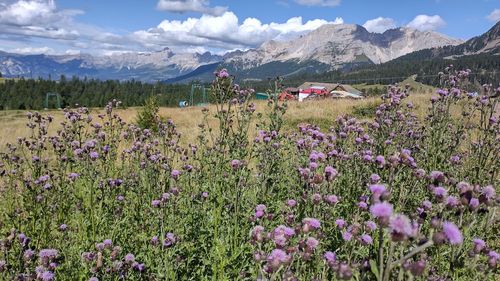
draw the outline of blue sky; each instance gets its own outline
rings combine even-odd
[[[249,48],[257,46],[268,40],[285,40],[310,31],[324,24],[357,24],[365,26],[370,32],[382,32],[389,28],[406,26],[424,31],[436,31],[456,38],[467,39],[485,32],[500,19],[500,0],[293,0],[83,0],[0,0],[0,50],[22,53],[72,54],[81,53],[106,54],[115,52],[138,51],[153,51],[168,47],[176,51],[211,51],[223,53],[228,50]]]

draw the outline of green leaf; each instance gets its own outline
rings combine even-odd
[[[374,260],[370,260],[369,262],[371,271],[376,277],[378,281],[379,280],[380,281],[380,277],[378,269],[377,264]]]

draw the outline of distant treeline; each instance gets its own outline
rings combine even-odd
[[[340,82],[346,84],[382,84],[386,85],[400,82],[413,75],[417,75],[417,81],[428,85],[439,86],[439,80],[438,73],[443,71],[446,67],[452,64],[456,70],[460,70],[471,69],[473,73],[469,79],[480,84],[490,83],[497,86],[500,84],[500,56],[487,54],[459,57],[452,59],[434,58],[430,60],[425,52],[418,52],[378,65],[363,66],[348,72],[335,71],[327,72],[320,74],[306,74],[294,77],[293,82],[298,85],[305,81],[332,82]]]
[[[143,105],[146,99],[153,95],[157,96],[158,105],[163,106],[178,106],[180,100],[189,100],[191,85],[183,84],[146,83],[132,80],[123,82],[119,81],[104,81],[73,78],[71,79],[61,76],[58,81],[48,80],[22,79],[6,79],[4,83],[0,83],[0,109],[4,110],[9,109],[41,109],[45,107],[45,99],[47,93],[57,93],[61,95],[61,107],[80,105],[90,107],[104,107],[109,100],[116,99],[122,101],[123,105],[127,107]],[[201,92],[195,92],[194,102],[201,102]],[[56,99],[52,96],[49,100],[49,107],[54,108]]]

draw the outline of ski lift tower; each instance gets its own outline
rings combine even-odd
[[[200,94],[202,99],[201,102],[196,105],[198,106],[204,106],[208,104],[208,101],[206,93],[206,89],[205,89],[204,85],[197,83],[193,83],[191,87],[190,98],[191,105],[194,105],[194,96]]]
[[[61,95],[58,93],[54,93],[50,92],[46,94],[45,103],[44,102],[45,107],[43,108],[48,109],[49,107],[49,98],[55,97],[56,99],[56,103],[57,107],[55,108],[60,109],[61,107]]]

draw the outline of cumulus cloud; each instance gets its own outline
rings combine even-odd
[[[216,16],[222,15],[227,11],[227,7],[219,7],[221,6],[211,7],[209,5],[209,0],[159,0],[157,7],[160,11],[161,10],[178,13],[194,12]]]
[[[314,30],[325,24],[336,24],[343,23],[342,18],[337,18],[333,21],[329,21],[317,19],[304,22],[301,17],[297,17],[291,18],[283,23],[262,23],[258,18],[247,18],[240,23],[238,17],[232,12],[226,12],[220,16],[203,15],[201,18],[189,18],[183,21],[171,20],[166,20],[160,23],[157,27],[146,30],[142,30],[132,33],[131,38],[147,47],[184,45],[193,46],[201,46],[219,48],[227,50],[235,48],[245,48],[258,46],[264,42],[273,39],[281,39],[298,34]]]
[[[0,29],[5,33],[27,36],[47,38],[64,39],[74,39],[78,37],[78,31],[65,28],[75,15],[83,13],[78,10],[58,10],[54,0],[20,0],[18,1],[9,1],[0,6]]]
[[[411,22],[407,24],[407,27],[416,29],[422,31],[432,31],[440,28],[445,26],[446,22],[438,15],[431,16],[427,15],[417,15]]]
[[[389,29],[395,28],[396,26],[396,22],[391,18],[378,17],[378,18],[373,19],[366,21],[363,25],[369,32],[380,33],[382,33]]]
[[[497,22],[500,21],[500,9],[494,9],[486,18],[491,21],[493,22]]]
[[[316,6],[331,7],[340,5],[341,1],[342,0],[295,0],[295,2],[301,5],[310,6]]]
[[[11,51],[11,52],[21,54],[52,54],[55,52],[54,49],[53,49],[49,47],[25,47],[23,48],[16,48],[12,50]]]

